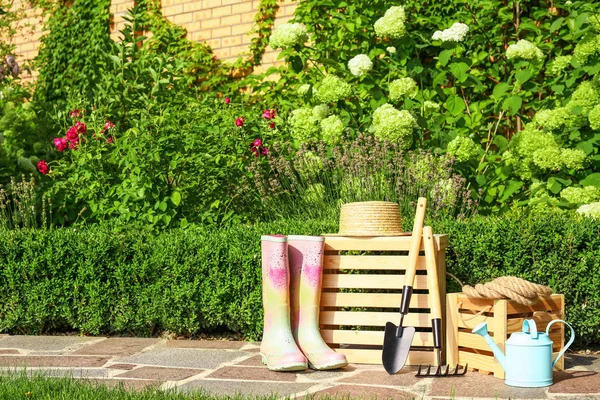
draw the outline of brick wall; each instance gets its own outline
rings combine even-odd
[[[163,14],[170,21],[186,29],[188,39],[198,42],[202,41],[211,46],[218,58],[228,62],[235,61],[239,56],[248,55],[248,47],[252,37],[249,33],[254,25],[254,18],[259,6],[259,0],[161,0]],[[25,0],[15,0],[14,7],[23,8],[25,17],[20,23],[19,33],[14,37],[14,41],[19,62],[23,64],[36,57],[41,35],[42,22],[39,10],[32,9]],[[112,0],[110,10],[112,16],[110,29],[113,40],[118,40],[119,30],[123,28],[125,22],[123,18],[135,2],[131,0]],[[296,1],[281,0],[274,26],[278,26],[292,18],[296,5]],[[257,68],[257,72],[263,71],[276,63],[278,53],[268,47],[263,57],[262,65]],[[34,70],[32,77],[22,76],[26,79],[34,79],[36,74]]]

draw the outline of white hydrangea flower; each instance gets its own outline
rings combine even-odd
[[[400,141],[403,148],[408,147],[412,141],[412,133],[414,128],[417,124],[413,116],[406,110],[397,110],[390,104],[386,103],[375,110],[373,114],[373,129],[376,137],[383,140],[388,140],[394,142]]]
[[[469,27],[463,23],[454,23],[451,27],[442,31],[437,31],[433,34],[432,39],[435,40],[440,40],[444,42],[450,42],[448,41],[458,42],[462,42],[466,36],[469,31]]]
[[[348,61],[348,67],[350,71],[354,76],[361,77],[365,76],[373,67],[373,63],[366,54],[360,54]]]
[[[389,98],[393,101],[399,101],[405,97],[414,98],[418,95],[418,88],[417,84],[413,79],[409,77],[404,78],[396,79],[389,84]]]
[[[298,95],[303,96],[307,94],[311,88],[311,85],[309,84],[304,84],[299,87],[298,87],[297,91]]]
[[[396,47],[391,46],[386,48],[386,51],[391,54],[395,54],[397,51]]]
[[[277,48],[285,49],[296,45],[305,43],[308,39],[308,33],[306,28],[303,24],[297,23],[287,23],[281,25],[274,30],[269,40],[270,46],[274,49],[279,49]]]
[[[506,51],[506,55],[508,59],[515,59],[532,60],[539,61],[543,60],[545,56],[541,50],[537,46],[530,42],[526,40],[522,39],[515,44],[511,44]]]
[[[321,104],[314,107],[313,106],[312,113],[313,115],[317,121],[320,121],[327,117],[329,113],[329,107],[325,104]]]
[[[382,17],[375,22],[374,26],[377,36],[395,39],[398,39],[404,36],[406,32],[406,28],[405,24],[406,18],[405,12],[403,6],[391,6],[386,12],[383,17]]]
[[[581,206],[577,209],[577,213],[582,215],[585,216],[593,218],[600,218],[600,202],[593,202],[595,203],[586,204]]]

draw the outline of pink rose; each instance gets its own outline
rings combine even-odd
[[[276,110],[272,109],[266,109],[263,114],[263,117],[268,120],[275,118],[276,114]]]
[[[49,172],[49,168],[47,164],[44,160],[42,160],[37,163],[37,168],[40,173],[44,175],[45,175]]]
[[[275,127],[275,122],[272,122],[269,124],[269,128],[274,129]]]
[[[106,141],[107,144],[113,143],[114,140],[113,137],[109,137]]]
[[[254,140],[252,144],[253,147],[258,147],[262,145],[262,143],[261,139],[258,139],[258,138]]]
[[[238,127],[242,127],[244,124],[244,120],[246,119],[242,116],[238,118],[235,121],[235,125]]]
[[[79,139],[79,135],[75,126],[74,126],[70,128],[69,129],[66,134],[66,139],[71,142],[76,141]]]
[[[69,116],[74,119],[79,118],[81,114],[81,110],[77,109],[73,110],[74,111],[69,112]]]
[[[269,151],[268,150],[266,147],[263,147],[261,153],[263,155],[267,155]]]
[[[68,148],[68,143],[67,139],[63,138],[55,138],[53,141],[53,143],[58,151],[61,152],[62,152]]]
[[[224,100],[225,104],[229,105],[230,103],[231,102],[229,97],[226,97]]]
[[[86,125],[85,124],[81,122],[77,122],[74,126],[74,127],[78,133],[85,134],[87,129]]]

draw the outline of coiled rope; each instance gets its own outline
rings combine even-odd
[[[520,278],[511,276],[507,276],[497,278],[490,282],[483,284],[478,284],[474,287],[467,285],[462,286],[462,290],[468,297],[484,299],[508,299],[513,300],[520,304],[530,306],[536,304],[540,298],[545,298],[550,296],[553,292],[551,288],[547,286],[536,284]]]

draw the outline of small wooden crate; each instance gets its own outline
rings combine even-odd
[[[450,365],[462,364],[463,366],[468,363],[470,369],[493,375],[498,378],[505,379],[505,373],[482,336],[471,333],[472,329],[483,321],[487,321],[490,335],[501,350],[505,352],[505,341],[514,332],[521,331],[524,319],[535,319],[538,331],[544,332],[549,322],[555,319],[564,319],[564,295],[554,294],[551,298],[542,300],[533,306],[525,306],[510,300],[489,300],[469,298],[462,293],[447,294],[446,327],[447,360]],[[564,325],[560,323],[552,325],[549,337],[554,343],[553,348],[554,358],[564,345]],[[556,369],[564,370],[564,357],[556,365]]]
[[[398,324],[400,319],[399,310],[411,236],[378,237],[342,237],[325,235],[325,247],[323,281],[320,317],[321,333],[325,341],[337,351],[344,354],[350,363],[382,364],[382,349],[385,325],[388,321]],[[434,356],[426,272],[425,256],[421,253],[417,262],[417,273],[410,305],[410,312],[404,319],[404,326],[413,326],[417,328],[407,365],[429,364],[433,365],[437,362]],[[441,301],[445,302],[445,251],[448,241],[448,235],[435,235],[435,243]],[[360,251],[362,255],[348,255],[348,250],[355,253]],[[359,307],[360,311],[350,310]],[[441,310],[445,310],[444,303]]]

